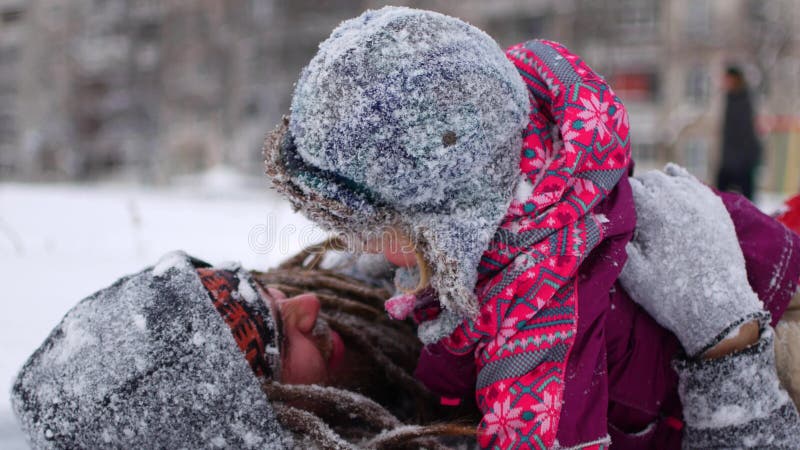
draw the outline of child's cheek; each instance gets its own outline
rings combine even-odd
[[[384,257],[391,263],[400,267],[411,267],[416,266],[417,262],[415,251],[404,251],[401,249],[394,249],[390,247],[384,248]]]
[[[409,237],[395,229],[390,229],[388,233],[384,235],[382,243],[382,250],[384,255],[389,262],[400,267],[414,267],[417,263],[416,246]]]

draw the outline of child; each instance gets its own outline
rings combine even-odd
[[[608,294],[625,262],[624,247],[632,234],[635,214],[626,175],[630,168],[628,121],[624,107],[607,84],[582,61],[557,43],[533,41],[511,47],[505,55],[487,35],[461,21],[434,13],[403,8],[384,8],[345,22],[324,43],[299,80],[292,104],[292,115],[265,145],[266,168],[277,189],[288,195],[297,208],[322,225],[370,243],[388,229],[410,240],[430,270],[430,288],[416,293],[415,316],[420,319],[419,336],[428,345],[419,362],[423,368],[433,360],[454,362],[436,374],[447,381],[431,388],[443,387],[443,402],[458,402],[471,370],[475,370],[475,394],[484,418],[478,429],[481,447],[601,446],[608,443],[604,402],[583,402],[570,381],[578,372],[585,379],[604,373],[603,327]],[[614,262],[601,277],[584,283],[578,276],[590,252],[600,248]],[[732,323],[722,320],[699,331],[715,334],[681,341],[693,358],[716,342],[719,332],[743,318],[737,316]],[[741,300],[746,317],[759,317],[760,306],[751,291]],[[581,300],[581,291],[605,294],[604,304]],[[585,386],[602,399],[604,384]],[[577,403],[581,412],[568,414],[563,408]],[[780,423],[796,423],[796,413]],[[785,407],[783,397],[773,406]]]

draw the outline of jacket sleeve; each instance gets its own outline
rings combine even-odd
[[[761,212],[754,204],[739,194],[724,192],[718,192],[734,224],[735,229],[745,261],[748,280],[751,286],[763,303],[765,308],[772,316],[771,325],[775,326],[784,313],[793,295],[797,291],[800,278],[800,236],[777,221]]]
[[[693,361],[687,360],[677,361],[675,365],[679,376],[679,394],[682,401],[685,425],[682,447],[695,449],[729,447],[733,445],[751,448],[768,448],[785,449],[796,448],[797,438],[800,433],[800,416],[785,390],[781,388],[776,372],[773,345],[773,330],[766,322],[766,314],[762,323],[761,339],[756,344],[744,350],[718,359]]]

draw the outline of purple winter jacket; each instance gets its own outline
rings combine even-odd
[[[635,224],[635,212],[629,183],[626,178],[620,182],[614,194],[596,208],[596,212],[606,215],[609,219],[606,238],[582,266],[579,275],[579,318],[577,339],[568,366],[565,400],[558,432],[559,443],[566,447],[593,441],[608,431],[615,449],[681,448],[682,410],[677,391],[678,378],[670,363],[683,352],[680,343],[673,334],[659,325],[640,307],[634,303],[616,280],[627,258],[624,247],[631,238]],[[772,326],[778,321],[786,309],[800,279],[800,237],[760,211],[744,197],[729,193],[718,193],[731,216],[745,259],[749,282],[772,316]]]
[[[674,335],[656,323],[643,309],[633,302],[617,281],[626,259],[625,245],[632,237],[636,219],[631,187],[624,177],[609,197],[594,209],[608,218],[605,239],[589,256],[580,268],[578,291],[578,332],[567,366],[564,400],[557,437],[560,445],[568,448],[599,441],[610,434],[613,449],[678,449],[681,445],[682,414],[677,389],[678,378],[670,364],[683,350]],[[800,279],[800,237],[760,211],[744,197],[728,193],[718,193],[732,218],[745,259],[749,282],[772,316],[772,325],[776,323],[786,309]],[[434,344],[423,349],[415,375],[427,386],[445,399],[463,399],[473,396],[475,380],[474,365],[471,355],[456,358]]]

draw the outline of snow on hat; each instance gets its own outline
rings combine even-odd
[[[265,143],[266,168],[275,188],[287,195],[295,207],[323,226],[360,238],[380,233],[386,225],[397,227],[411,236],[432,268],[431,281],[444,307],[457,317],[471,317],[478,311],[474,291],[479,260],[509,204],[518,171],[522,134],[528,119],[529,97],[520,75],[495,42],[482,31],[462,21],[438,13],[397,7],[386,7],[344,22],[324,41],[298,81],[291,106],[292,115]]]
[[[18,375],[12,390],[12,404],[33,448],[87,448],[110,447],[147,448],[205,448],[210,447],[257,448],[288,448],[290,436],[282,430],[260,385],[262,380],[277,368],[269,356],[266,364],[255,364],[266,372],[263,377],[256,377],[238,345],[260,339],[233,336],[258,323],[266,354],[277,355],[275,326],[271,311],[256,294],[258,287],[242,269],[220,270],[225,281],[205,273],[202,278],[198,273],[206,264],[177,252],[165,256],[156,266],[122,279],[82,301],[71,310],[26,363]],[[237,288],[222,299],[206,288],[214,282],[225,291],[224,284]],[[243,325],[244,316],[259,318],[249,325]]]

